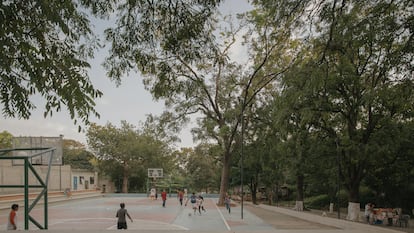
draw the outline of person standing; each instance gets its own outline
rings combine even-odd
[[[162,206],[165,207],[167,198],[167,192],[164,190],[166,189],[164,189],[161,194],[162,200]]]
[[[371,203],[367,203],[365,206],[364,216],[365,216],[367,223],[370,223],[370,216],[372,211],[371,207],[372,209]]]
[[[150,198],[151,200],[155,200],[156,193],[156,189],[155,188],[151,188],[150,193]]]
[[[129,214],[125,208],[125,204],[124,203],[120,203],[120,207],[122,207],[117,211],[116,216],[118,219],[117,225],[117,229],[124,229],[126,230],[127,228],[126,215],[130,220],[132,223],[133,221]]]
[[[19,208],[18,204],[12,204],[10,213],[9,214],[7,226],[7,230],[16,230],[17,228],[17,212]]]
[[[198,198],[199,198],[200,201],[199,202],[198,209],[199,207],[199,212],[201,215],[201,211],[202,209],[205,213],[206,211],[204,207],[204,199],[202,195],[200,194]]]
[[[178,195],[179,200],[181,207],[183,204],[183,202],[184,194],[182,190],[179,190]]]
[[[227,194],[226,193],[224,202],[227,210],[228,210],[229,214],[231,213],[231,199],[229,195]]]
[[[185,206],[187,206],[188,200],[189,200],[190,200],[192,207],[192,208],[194,212],[194,216],[196,213],[196,211],[198,207],[197,204],[197,197],[194,192],[193,194],[192,192],[192,194],[189,199],[188,199],[187,200],[185,204]]]

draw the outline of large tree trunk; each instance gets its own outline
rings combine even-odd
[[[124,168],[123,176],[122,189],[122,193],[128,193],[128,187],[129,173],[127,168]]]
[[[253,204],[257,204],[257,188],[258,184],[257,183],[257,179],[255,179],[257,176],[253,178],[252,178],[250,182],[250,187],[252,202]]]
[[[349,200],[348,205],[348,212],[347,219],[353,221],[359,221],[360,215],[360,209],[359,196],[359,192],[360,180],[358,179],[353,179],[355,180],[351,180],[350,184],[348,186],[348,191],[349,195],[348,200]]]
[[[348,210],[347,219],[351,221],[359,221],[360,215],[360,203],[348,202]]]
[[[229,180],[230,170],[230,154],[226,152],[225,153],[223,156],[223,166],[221,178],[220,189],[220,193],[218,203],[219,206],[223,206],[224,204],[224,199],[227,192]]]
[[[276,205],[278,205],[279,199],[279,186],[276,182],[275,188],[273,189],[271,193],[273,194],[272,200],[269,200],[269,205],[273,205],[274,201]]]
[[[341,166],[341,178],[344,182],[344,185],[348,193],[348,208],[347,219],[353,221],[359,221],[360,210],[359,201],[359,193],[360,183],[362,179],[363,175],[363,171],[367,165],[362,160],[363,157],[361,153],[358,153],[358,151],[363,151],[363,148],[356,148],[353,150],[348,150],[342,155],[345,155],[345,159],[341,160],[342,161]],[[359,157],[358,163],[352,162],[348,162],[352,159],[355,159],[355,157]]]
[[[304,184],[304,175],[302,174],[298,174],[297,177],[297,194],[296,201],[295,210],[299,211],[303,211],[304,207],[304,201],[303,203],[304,197],[304,192],[303,188]]]

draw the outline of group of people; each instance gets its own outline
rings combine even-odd
[[[198,209],[199,215],[201,215],[201,211],[202,209],[205,213],[206,211],[203,204],[204,203],[204,199],[201,195],[195,196],[197,195],[193,192],[191,196],[187,200],[185,204],[186,207],[188,203],[189,200],[190,202],[195,215]],[[183,200],[180,200],[180,204],[181,202]]]
[[[118,218],[117,225],[117,229],[127,229],[127,223],[126,218],[128,217],[132,223],[133,221],[127,210],[126,208],[125,210],[125,203],[120,203],[120,209],[117,211],[116,216]],[[185,204],[186,207],[189,200],[192,205],[192,209],[194,210],[194,214],[196,214],[197,209],[198,211],[201,216],[201,211],[207,212],[206,211],[203,204],[204,202],[204,198],[200,195],[196,196],[195,193],[191,193],[193,194],[187,200]],[[162,207],[166,208],[167,193],[164,189],[161,194],[162,202]],[[181,206],[182,206],[184,197],[184,193],[181,189],[178,193],[178,198]]]
[[[195,215],[198,211],[199,215],[201,215],[201,211],[206,212],[206,210],[204,207],[204,199],[202,195],[197,195],[193,192],[191,196],[185,201],[185,207],[190,202]],[[127,229],[127,223],[126,218],[128,217],[132,223],[133,221],[126,208],[125,207],[125,203],[120,203],[120,209],[117,210],[116,217],[118,218],[117,223],[117,229]],[[11,207],[11,211],[8,218],[7,229],[10,230],[17,230],[17,212],[19,208],[18,204],[13,204]],[[231,212],[231,200],[230,196],[226,194],[225,196],[224,203],[229,213]],[[164,189],[161,194],[162,202],[162,207],[166,208],[167,193]],[[183,190],[179,190],[177,197],[178,197],[181,207],[183,204],[185,194]]]
[[[367,223],[372,224],[383,224],[384,220],[388,220],[388,225],[391,226],[398,219],[399,213],[396,209],[384,208],[386,209],[382,208],[375,209],[375,205],[372,203],[367,203],[365,206],[364,216],[365,216]]]
[[[366,219],[367,223],[371,223],[372,219],[372,214],[374,206],[375,205],[371,203],[367,203],[365,206],[364,215]]]

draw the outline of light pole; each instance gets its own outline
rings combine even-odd
[[[243,163],[244,143],[244,116],[245,100],[238,97],[238,102],[240,105],[240,113],[241,133],[241,141],[240,160],[240,176],[241,189],[240,187],[241,195],[241,219],[243,219],[244,198],[244,194],[243,185],[244,187],[243,180]]]
[[[240,164],[241,170],[240,168],[241,180],[241,219],[243,219],[244,198],[244,192],[243,185],[244,187],[243,180],[243,162],[244,144],[244,104],[242,105],[241,118],[241,153]]]
[[[340,155],[339,144],[339,140],[340,139],[336,138],[337,157],[337,190],[337,218],[340,219]]]
[[[171,197],[171,184],[172,180],[171,179],[172,175],[170,173],[169,178],[169,197]]]

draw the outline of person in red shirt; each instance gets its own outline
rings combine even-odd
[[[178,196],[180,203],[181,207],[183,203],[184,193],[181,189],[180,191],[179,189]]]
[[[167,196],[167,194],[165,190],[163,190],[161,194],[162,200],[162,206],[165,207]]]
[[[13,204],[11,207],[11,211],[9,215],[7,227],[8,230],[16,230],[17,228],[17,212],[19,207],[18,204]]]

